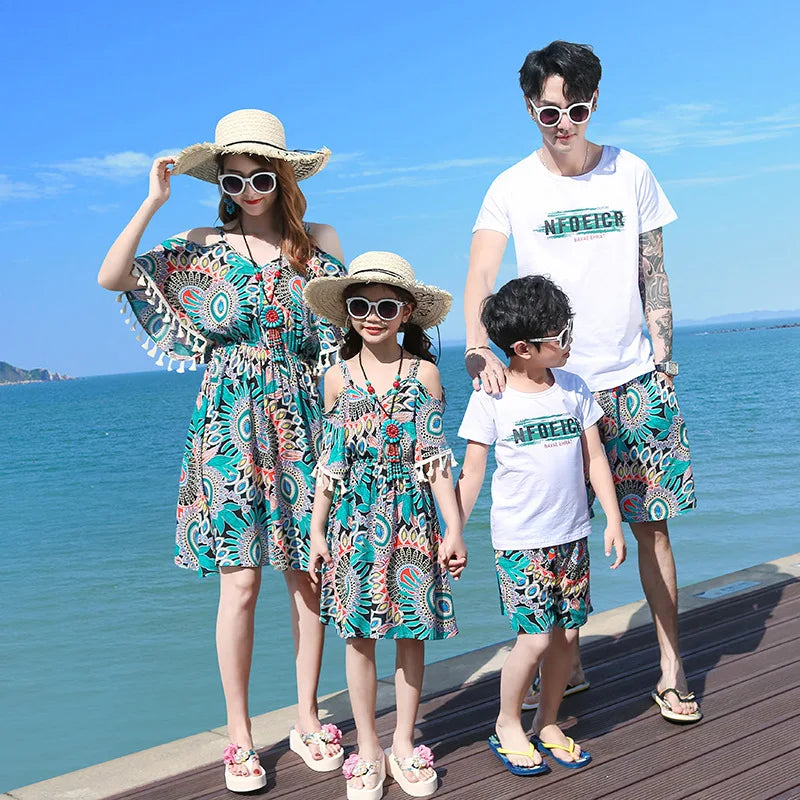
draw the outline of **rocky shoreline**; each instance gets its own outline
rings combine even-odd
[[[39,382],[51,382],[67,380],[73,380],[71,376],[55,372],[42,368],[28,370],[14,366],[6,362],[0,362],[0,385],[12,385]]]

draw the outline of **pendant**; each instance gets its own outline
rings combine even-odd
[[[402,429],[399,423],[391,418],[387,418],[382,425],[381,430],[385,443],[385,453],[387,457],[387,475],[390,481],[401,481],[404,477],[402,466],[402,448],[400,443],[402,438]]]

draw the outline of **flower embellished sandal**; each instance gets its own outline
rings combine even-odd
[[[339,728],[331,723],[322,725],[321,731],[303,734],[299,733],[294,727],[290,730],[289,739],[289,746],[292,751],[299,755],[310,769],[319,772],[326,772],[335,770],[342,766],[344,754],[341,749],[334,755],[324,756],[326,745],[340,745],[342,734]],[[318,747],[322,757],[316,759],[308,746],[313,744]]]
[[[383,754],[374,761],[368,761],[361,759],[357,753],[353,753],[343,762],[342,771],[347,782],[347,800],[380,800],[383,794],[384,783],[386,776],[386,763]],[[369,775],[377,775],[377,784],[373,787],[364,786],[360,787],[353,786],[349,783],[353,778],[360,777],[363,783]]]
[[[247,750],[236,744],[230,744],[224,749],[223,760],[225,767],[225,780],[227,789],[234,792],[250,792],[261,788],[266,785],[266,774],[260,763],[257,753],[253,749]],[[237,772],[232,771],[234,767],[238,767]]]
[[[435,771],[431,777],[424,779],[419,778],[421,770],[428,768],[433,770],[434,760],[432,752],[426,745],[420,745],[414,748],[411,757],[402,759],[395,756],[390,748],[385,751],[389,764],[389,769],[392,777],[406,794],[415,797],[425,797],[434,793],[438,786],[438,777]],[[416,780],[409,780],[406,772],[412,772]]]

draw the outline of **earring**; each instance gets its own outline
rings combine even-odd
[[[234,215],[237,207],[236,205],[229,196],[224,196],[224,207],[226,212],[230,215]]]

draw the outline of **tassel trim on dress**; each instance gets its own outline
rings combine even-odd
[[[174,363],[178,364],[176,372],[183,373],[188,362],[190,371],[196,371],[198,363],[204,363],[206,351],[211,347],[211,342],[180,318],[164,297],[151,277],[134,264],[132,272],[137,278],[137,284],[143,288],[134,291],[142,293],[149,303],[162,317],[164,324],[177,342],[192,350],[193,356],[180,357],[176,354],[168,357],[167,370],[172,372]],[[128,314],[124,321],[133,332],[139,331],[136,337],[151,358],[156,359],[156,365],[163,366],[165,355],[163,351],[157,356],[159,345],[136,319],[131,305],[124,292],[117,295],[117,302],[122,303],[121,314]]]
[[[346,476],[330,472],[318,461],[312,472],[313,477],[316,479],[318,488],[319,486],[324,490],[334,492],[337,485],[344,486]]]
[[[443,472],[449,467],[454,467],[459,465],[455,459],[451,450],[447,449],[421,460],[415,462],[414,467],[416,477],[420,482],[429,481],[437,469]]]

